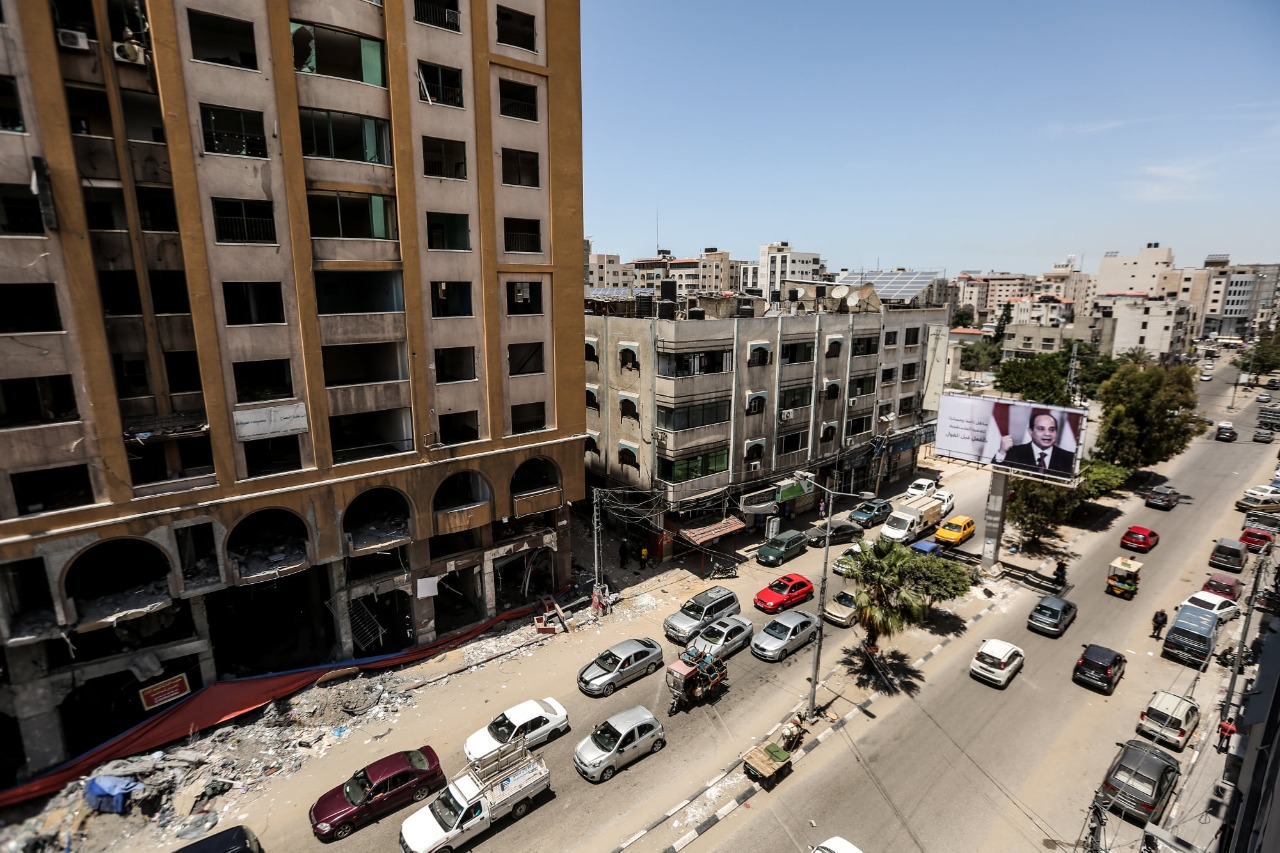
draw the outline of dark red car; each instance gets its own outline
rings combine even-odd
[[[1243,594],[1243,582],[1238,578],[1228,575],[1216,573],[1210,575],[1201,590],[1227,598],[1235,602],[1239,602]]]
[[[804,575],[788,574],[780,577],[758,592],[754,599],[755,607],[767,613],[776,613],[786,608],[812,598],[814,593],[814,586]]]
[[[1138,526],[1131,526],[1121,538],[1121,546],[1141,552],[1148,552],[1159,543],[1159,535],[1153,530]]]
[[[357,828],[403,806],[412,801],[420,801],[446,785],[446,779],[434,750],[428,745],[418,749],[401,752],[385,757],[356,772],[349,780],[322,795],[311,808],[309,815],[314,834],[324,841],[346,838]]]
[[[1240,541],[1246,545],[1250,551],[1256,552],[1254,553],[1269,551],[1272,545],[1274,538],[1273,534],[1269,532],[1253,528],[1244,528],[1238,538]]]

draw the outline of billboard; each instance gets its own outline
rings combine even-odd
[[[1069,480],[1076,476],[1079,464],[1079,449],[1083,446],[1086,421],[1086,410],[960,394],[944,394],[939,403],[935,453],[941,456],[1006,468],[1056,479]]]

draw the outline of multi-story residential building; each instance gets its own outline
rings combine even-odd
[[[746,262],[730,259],[728,251],[721,251],[714,247],[708,247],[700,255],[701,293],[715,293],[738,292],[741,276],[741,270]]]
[[[630,288],[634,286],[635,278],[635,269],[631,264],[621,262],[619,254],[594,254],[590,255],[588,263],[589,271],[587,286],[591,287]]]
[[[828,478],[846,491],[874,487],[870,443],[873,436],[893,433],[883,476],[892,477],[911,470],[919,443],[933,440],[919,426],[932,414],[923,408],[930,327],[938,327],[937,346],[945,351],[945,308],[908,309],[883,306],[874,294],[852,307],[845,298],[806,298],[795,303],[796,313],[772,311],[763,299],[704,297],[689,301],[680,311],[690,319],[668,320],[622,316],[635,313],[601,303],[586,318],[587,469],[589,481],[655,491],[666,501],[668,530],[682,526],[680,513],[697,514],[698,508],[765,487],[792,472],[803,470]],[[651,542],[655,555],[662,542]]]
[[[1007,301],[1011,306],[1011,323],[1016,324],[1052,326],[1061,326],[1073,321],[1074,303],[1055,296],[1028,297],[1015,297]]]
[[[1172,298],[1150,298],[1143,290],[1126,293],[1104,293],[1092,304],[1090,325],[1094,328],[1093,340],[1103,354],[1116,356],[1141,347],[1164,364],[1171,364],[1187,352],[1190,341],[1190,307],[1188,303]]]
[[[1122,256],[1116,251],[1108,251],[1100,261],[1095,288],[1096,293],[1142,292],[1152,296],[1167,296],[1161,289],[1161,276],[1174,268],[1174,254],[1172,249],[1167,247],[1162,248],[1159,243],[1149,243],[1135,256]]]
[[[766,291],[763,295],[775,302],[785,300],[788,296],[782,292],[782,281],[820,281],[825,271],[819,253],[799,252],[793,249],[788,242],[776,242],[760,246],[758,266],[760,273],[759,283],[754,285]],[[780,294],[780,298],[774,298],[774,294]]]
[[[5,3],[0,83],[8,93],[0,139],[0,285],[5,308],[0,353],[0,640],[0,773],[37,772],[118,733],[147,715],[139,690],[160,683],[180,686],[169,699],[217,680],[393,651],[450,633],[506,606],[530,575],[535,592],[556,588],[570,573],[567,501],[582,496],[581,317],[582,227],[579,4],[569,0],[379,3],[34,0]]]
[[[745,295],[766,298],[764,290],[760,283],[760,266],[758,261],[742,261],[738,269],[736,291]]]

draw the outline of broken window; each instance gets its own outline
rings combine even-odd
[[[431,293],[432,316],[436,318],[459,317],[468,317],[472,315],[471,283],[466,281],[434,281],[430,283]]]
[[[262,112],[205,104],[201,104],[200,109],[204,148],[206,153],[224,154],[257,157],[267,157],[266,139]]]
[[[330,439],[335,465],[370,458],[407,452],[413,449],[411,411],[407,407],[398,409],[355,413],[329,417]]]
[[[39,200],[27,184],[0,184],[0,235],[42,235],[45,231]]]
[[[534,16],[505,6],[498,5],[496,11],[496,23],[497,27],[496,40],[499,44],[509,45],[536,53],[536,20]]]
[[[271,360],[245,361],[233,363],[233,373],[237,402],[242,404],[277,399],[288,399],[293,397],[292,377],[289,359],[273,359]]]
[[[537,121],[538,117],[538,94],[535,86],[499,78],[499,111],[501,115],[524,120]]]
[[[389,313],[404,312],[402,273],[394,271],[355,271],[351,272],[317,271],[314,273],[317,301],[317,312],[321,315]]]
[[[220,578],[212,521],[181,527],[175,527],[174,532],[184,585],[188,588],[192,588],[218,582]]]
[[[424,167],[424,175],[430,177],[465,180],[467,176],[466,147],[464,141],[427,136],[423,136],[422,140]]]
[[[97,274],[103,311],[106,316],[141,316],[143,312],[136,273],[132,270],[99,270]]]
[[[71,375],[57,375],[0,380],[0,430],[46,423],[66,422],[80,420]]]
[[[385,86],[385,70],[383,43],[377,40],[319,25],[290,22],[295,71],[342,78],[381,87]]]
[[[539,161],[538,154],[534,152],[508,148],[502,148],[502,183],[508,185],[531,187],[540,187]]]
[[[541,242],[541,224],[539,220],[507,217],[504,220],[504,248],[506,252],[521,252],[536,253],[542,251]]]
[[[145,354],[127,353],[112,353],[112,362],[118,397],[122,399],[150,396],[151,390]]]
[[[318,109],[301,108],[299,112],[304,156],[389,165],[392,161],[389,122],[383,119],[349,113]]]
[[[269,324],[281,324],[285,322],[284,308],[280,282],[222,282],[222,289],[227,326]]]
[[[169,351],[164,353],[164,359],[170,393],[181,393],[200,392],[202,388],[198,357],[196,351]]]
[[[25,125],[16,80],[13,76],[0,76],[0,131],[19,132],[25,132]]]
[[[82,464],[41,470],[11,473],[10,478],[18,513],[21,516],[92,504],[94,500],[93,492],[87,465]]]
[[[462,73],[460,69],[428,62],[418,61],[419,98],[427,103],[464,108],[464,97],[462,85]]]
[[[475,351],[473,347],[454,347],[452,348],[437,348],[434,353],[437,383],[444,383],[474,380],[476,378]]]
[[[265,200],[221,199],[216,197],[212,201],[216,241],[222,243],[256,243],[273,244],[277,243],[273,206],[273,202]]]
[[[299,441],[297,435],[289,435],[247,441],[243,442],[247,476],[251,478],[298,470],[302,469]]]
[[[248,69],[258,69],[253,24],[249,22],[188,9],[192,56],[195,60]]]
[[[178,232],[178,224],[175,204],[172,190],[164,187],[145,187],[139,186],[136,190],[139,220],[142,231]]]
[[[407,378],[407,368],[403,343],[386,342],[367,344],[333,345],[321,347],[325,386],[330,387],[399,381]]]
[[[511,408],[512,434],[519,434],[541,430],[546,428],[545,403],[541,402],[513,405]]]
[[[148,276],[154,312],[158,315],[178,315],[191,313],[190,305],[185,273],[180,270],[148,270]]]
[[[312,238],[379,239],[398,239],[395,210],[395,196],[347,192],[314,192],[307,193],[307,201]]]
[[[469,235],[469,219],[467,214],[458,214],[434,212],[427,212],[427,250],[440,250],[467,251],[471,249]]]
[[[0,303],[10,308],[0,313],[0,334],[14,334],[59,331],[63,330],[57,298],[56,285],[50,282],[34,283],[12,283],[0,284]]]
[[[545,372],[542,342],[530,342],[509,345],[509,375],[516,376],[520,375],[539,374]]]
[[[439,415],[439,444],[450,445],[475,441],[479,439],[478,420],[478,413],[473,411],[444,414]]]
[[[542,296],[542,285],[541,281],[523,282],[508,281],[507,286],[507,312],[509,316],[524,315],[537,315],[543,313]]]

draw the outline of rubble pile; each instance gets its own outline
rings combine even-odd
[[[387,672],[319,683],[288,698],[273,701],[254,714],[150,754],[108,761],[50,798],[40,813],[22,823],[0,828],[0,853],[35,853],[71,849],[79,851],[137,850],[201,837],[246,796],[256,796],[270,776],[290,775],[343,739],[359,731],[376,741],[390,732],[402,709],[414,706],[425,681],[402,673]],[[124,814],[96,813],[85,801],[84,790],[89,778],[122,777],[139,781],[144,787],[133,794]]]

